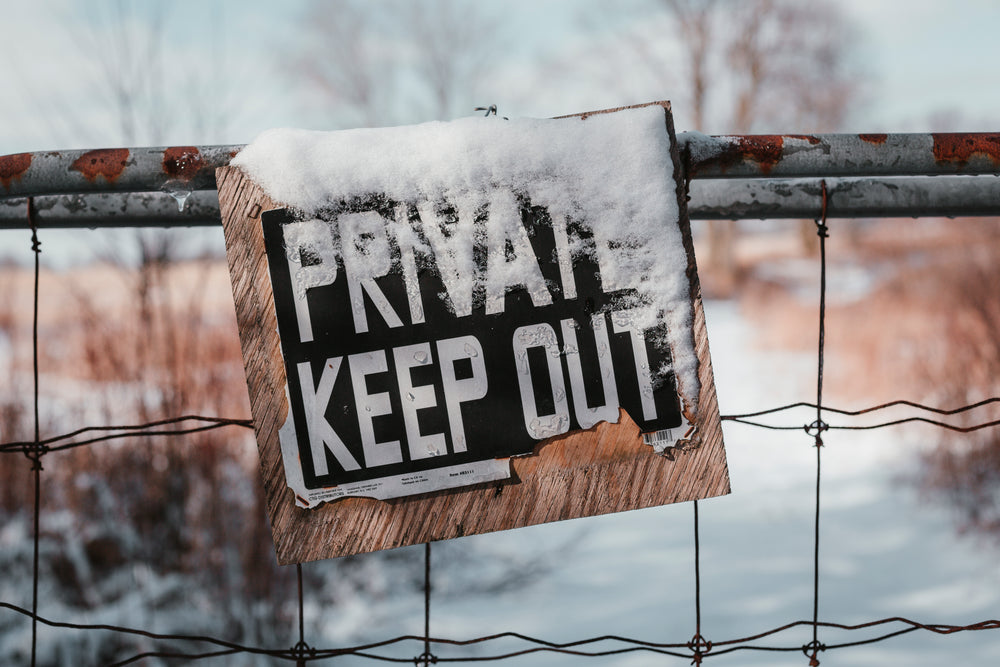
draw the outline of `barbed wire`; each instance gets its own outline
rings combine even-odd
[[[199,415],[185,415],[180,417],[157,420],[142,424],[125,425],[89,426],[67,433],[38,440],[38,445],[47,451],[56,452],[110,441],[146,437],[176,437],[234,426],[253,430],[253,419]],[[823,411],[844,416],[861,416],[900,406],[947,416],[961,414],[989,405],[1000,403],[1000,397],[991,397],[974,403],[953,408],[941,408],[903,399],[852,410],[823,405]],[[950,424],[917,416],[911,416],[873,424],[826,424],[827,430],[878,430],[913,423],[927,424],[959,433],[968,433],[1000,425],[1000,420],[992,420],[965,426]],[[796,402],[748,413],[721,415],[720,420],[763,429],[792,431],[809,429],[810,424],[769,424],[752,421],[750,418],[777,414],[802,408],[816,409],[818,404],[809,402]],[[23,453],[25,448],[36,444],[32,441],[0,442],[0,453]],[[182,429],[154,430],[159,427],[181,424],[188,421],[203,422],[203,426]],[[107,435],[70,442],[62,442],[86,433],[113,432]]]
[[[69,433],[41,440],[37,443],[45,448],[47,452],[61,451],[109,441],[131,438],[160,436],[175,437],[218,429],[228,426],[235,426],[252,429],[253,425],[252,420],[248,419],[205,416],[199,415],[186,415],[181,417],[158,420],[144,424],[115,426],[93,426],[85,427]],[[21,451],[33,442],[16,441],[0,444],[0,453]],[[161,430],[152,430],[158,427],[179,424],[189,421],[206,422],[204,426],[181,429]],[[86,433],[117,431],[119,432],[78,441],[56,444]]]
[[[35,264],[32,338],[34,439],[0,444],[0,453],[22,453],[31,461],[34,480],[32,586],[31,610],[0,600],[0,607],[32,619],[31,666],[37,661],[38,625],[90,632],[109,632],[141,637],[165,643],[198,643],[213,646],[211,650],[185,651],[169,647],[147,650],[111,663],[114,667],[132,664],[151,658],[198,660],[243,654],[267,656],[301,665],[347,655],[381,662],[423,664],[500,661],[534,654],[555,653],[586,658],[645,652],[675,657],[700,665],[703,660],[741,651],[802,652],[815,667],[821,652],[873,644],[918,631],[947,635],[964,632],[1000,629],[999,620],[987,620],[967,625],[923,623],[899,615],[851,625],[819,620],[820,549],[819,544],[822,434],[829,430],[874,430],[910,423],[924,423],[962,433],[1000,425],[1000,419],[962,427],[917,415],[868,425],[829,425],[824,420],[824,412],[853,418],[899,406],[949,417],[1000,402],[1000,398],[993,397],[956,408],[942,409],[907,400],[899,400],[850,411],[823,405],[823,383],[826,275],[826,191],[823,183],[822,213],[816,223],[820,244],[820,299],[817,392],[816,403],[794,403],[749,413],[722,416],[722,420],[772,430],[804,430],[813,439],[817,454],[813,558],[813,607],[811,620],[799,620],[743,637],[709,641],[702,635],[700,549],[698,503],[694,501],[695,634],[688,642],[666,643],[614,635],[602,635],[561,643],[514,632],[504,632],[462,640],[431,636],[431,545],[425,545],[424,600],[424,634],[399,636],[353,647],[320,648],[307,644],[304,617],[305,599],[301,564],[297,564],[297,642],[289,648],[262,648],[206,635],[166,634],[111,624],[82,624],[50,619],[39,614],[41,479],[43,458],[53,453],[121,439],[159,437],[180,437],[226,427],[253,428],[251,419],[188,415],[131,425],[89,426],[46,439],[40,438],[38,350],[39,258],[41,250],[32,199],[27,200]],[[516,639],[529,646],[487,655],[444,656],[434,653],[431,648],[483,646]],[[826,644],[819,642],[819,630],[858,632],[892,624],[907,626],[859,640]],[[816,419],[808,425],[764,424],[753,419],[778,414],[798,408],[815,409]],[[804,645],[797,643],[762,645],[756,643],[805,626],[812,630],[812,641]],[[389,655],[376,651],[409,642],[417,643],[423,652],[411,658]],[[595,645],[608,643],[622,645],[598,650]],[[192,421],[199,425],[169,429]]]
[[[351,656],[387,662],[412,663],[425,660],[423,654],[416,659],[375,653],[371,651],[405,643],[412,643],[419,646],[466,647],[508,640],[517,640],[534,646],[492,655],[433,656],[429,662],[473,662],[496,661],[542,652],[588,657],[599,657],[639,651],[647,651],[690,659],[694,654],[681,652],[691,647],[689,642],[657,642],[616,635],[603,635],[565,642],[555,642],[517,632],[503,632],[463,640],[421,635],[402,635],[388,639],[349,647],[329,648],[311,648],[305,661]],[[235,653],[244,653],[296,660],[302,659],[296,652],[296,648],[278,649],[251,646],[210,636],[152,632],[143,629],[107,624],[84,624],[56,621],[32,614],[30,610],[5,602],[0,602],[1,607],[35,619],[48,627],[87,631],[107,631],[162,641],[203,643],[219,647],[221,651],[205,651],[185,653],[174,650],[146,651],[111,664],[115,666],[128,664],[150,657],[185,657],[190,658],[213,657]],[[940,635],[1000,629],[1000,620],[983,621],[967,625],[925,623],[897,616],[853,624],[819,621],[815,625],[823,629],[856,632],[891,624],[902,624],[906,627],[861,640],[826,645],[826,651],[879,642],[918,630]],[[800,620],[742,637],[737,637],[713,642],[711,652],[701,654],[705,658],[741,651],[800,651],[802,645],[755,645],[751,643],[803,627],[813,627],[813,620]],[[627,646],[602,650],[582,650],[582,647],[601,643],[619,643]]]

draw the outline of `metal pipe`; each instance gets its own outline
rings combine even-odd
[[[69,229],[141,227],[197,227],[222,225],[217,191],[193,191],[183,203],[183,210],[179,209],[179,202],[171,195],[161,192],[133,193],[109,193],[38,196],[34,198],[34,216],[39,228],[65,228]],[[0,229],[28,229],[27,210],[27,198],[0,199]]]
[[[200,147],[194,146],[123,148],[25,153],[0,156],[0,197],[18,197],[101,192],[146,192],[165,189],[198,190],[215,190],[215,168],[228,164],[242,145]]]
[[[827,218],[931,217],[977,217],[1000,216],[1000,178],[993,176],[944,176],[940,177],[849,178],[814,179],[757,179],[692,181],[690,187],[689,218],[694,219],[799,219],[817,218],[821,208],[821,180],[826,180],[828,196]]]
[[[1000,176],[951,176],[843,179],[828,179],[828,218],[1000,216]],[[175,197],[163,192],[50,195],[35,197],[34,204],[36,221],[43,228],[186,227],[213,226],[221,224],[217,193],[212,190],[191,193],[180,211]],[[808,219],[818,215],[821,200],[820,181],[816,179],[744,179],[692,181],[688,215],[693,219]],[[26,199],[0,199],[0,229],[24,229],[28,227]]]
[[[724,136],[712,137],[692,132],[680,133],[678,141],[687,174],[694,180],[714,178],[809,178],[965,174],[1000,174],[1000,133],[762,135]],[[37,152],[0,156],[0,198],[97,192],[149,192],[166,188],[215,189],[214,170],[229,163],[242,146],[188,146]]]
[[[967,175],[1000,174],[1000,133],[870,134],[766,135],[720,136],[710,137],[699,133],[687,132],[679,135],[678,142],[687,173],[691,179],[724,178],[801,178],[940,175],[963,174]]]

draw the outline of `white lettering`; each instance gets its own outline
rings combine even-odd
[[[657,415],[653,394],[652,382],[646,349],[644,331],[636,325],[636,320],[643,318],[646,314],[641,308],[623,311],[614,311],[611,316],[615,333],[623,333],[628,332],[630,336],[644,419],[649,420],[655,419]]]
[[[392,264],[385,219],[374,210],[358,213],[347,213],[339,216],[343,258],[356,334],[369,331],[365,307],[364,292],[368,294],[379,313],[390,328],[401,327],[403,324],[374,279],[388,274]]]
[[[307,289],[332,284],[335,280],[338,272],[331,226],[328,222],[316,219],[305,221],[295,222],[284,225],[283,232],[288,267],[293,289],[293,299],[301,343],[313,341],[313,333],[307,299]]]
[[[519,387],[525,424],[529,435],[539,440],[567,432],[570,425],[568,404],[562,374],[559,347],[555,332],[551,325],[543,323],[517,328],[513,335],[513,350],[515,357]],[[534,393],[534,386],[527,351],[536,347],[544,348],[550,382],[552,388],[555,411],[552,415],[539,415]]]
[[[457,213],[457,220],[448,223],[439,216],[434,205],[430,203],[424,203],[417,206],[422,225],[422,229],[432,248],[439,273],[456,317],[471,315],[473,277],[476,273],[473,255],[475,212],[473,208],[459,206]]]
[[[361,467],[347,449],[326,418],[325,414],[342,361],[343,357],[327,358],[318,388],[314,385],[311,365],[308,361],[299,363],[297,366],[306,418],[307,429],[315,474],[320,477],[329,473],[326,455],[326,449],[332,452],[340,465],[346,470],[356,470]]]
[[[391,406],[388,392],[368,393],[366,376],[388,371],[386,353],[382,350],[372,352],[355,354],[348,357],[366,467],[373,467],[402,462],[402,453],[399,441],[376,442],[373,421],[376,416],[391,414]]]
[[[467,446],[461,404],[467,402],[484,398],[488,390],[488,383],[482,346],[474,336],[464,336],[440,341],[437,345],[442,380],[454,451],[458,452],[467,451]],[[471,377],[458,379],[455,372],[455,361],[468,359],[472,368]]]
[[[409,223],[409,207],[402,204],[395,207],[395,220],[391,230],[400,252],[400,260],[412,325],[425,322],[415,257],[414,246],[415,242],[414,233]]]
[[[444,434],[421,435],[418,418],[418,410],[437,406],[433,385],[414,386],[410,369],[431,364],[431,349],[429,343],[419,343],[406,346],[394,348],[393,352],[410,458],[414,460],[447,453],[447,449]]]
[[[570,318],[562,320],[561,325],[571,390],[573,395],[574,413],[581,428],[587,429],[602,421],[617,422],[619,414],[619,402],[613,362],[611,358],[607,328],[604,313],[593,314],[591,320],[597,351],[599,371],[604,392],[604,404],[592,408],[588,406],[576,332],[576,322]]]
[[[551,224],[555,242],[563,298],[568,300],[577,298],[576,288],[569,243],[567,219],[564,214],[550,211]]]
[[[487,236],[486,314],[504,313],[506,291],[510,288],[521,286],[526,288],[535,307],[552,304],[552,300],[544,280],[528,236],[521,221],[520,208],[512,193],[500,190],[491,195]],[[507,250],[508,242],[511,249],[510,257]]]

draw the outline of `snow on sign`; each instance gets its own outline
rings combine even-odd
[[[664,103],[556,120],[477,118],[407,127],[324,133],[288,130],[267,131],[218,173],[229,257],[255,423],[280,561],[297,561],[553,520],[552,509],[523,507],[540,500],[538,493],[560,493],[558,519],[727,493],[728,481],[684,206],[668,105]],[[322,539],[313,549],[280,544],[287,524],[288,534]],[[619,477],[635,477],[627,499],[601,497],[625,484]],[[586,480],[603,465],[607,480]],[[357,523],[376,535],[351,535]],[[445,519],[426,511],[443,503]],[[398,527],[400,515],[409,515],[413,525]]]

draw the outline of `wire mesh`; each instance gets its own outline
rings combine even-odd
[[[826,200],[824,187],[822,212],[816,226],[820,242],[819,268],[820,278],[817,396],[815,403],[800,402],[750,413],[723,416],[724,420],[766,429],[803,429],[813,440],[816,448],[812,619],[797,620],[747,636],[708,639],[703,635],[698,503],[694,501],[694,537],[695,633],[689,641],[669,643],[616,635],[592,636],[564,643],[514,632],[503,632],[466,639],[431,636],[431,545],[425,545],[424,596],[424,635],[398,635],[376,642],[352,646],[321,647],[308,644],[304,619],[305,600],[302,565],[296,566],[297,592],[297,642],[287,648],[269,648],[230,641],[218,636],[158,633],[141,628],[107,624],[88,624],[52,619],[40,613],[39,570],[40,521],[43,493],[43,460],[56,453],[118,440],[154,437],[181,437],[202,431],[226,428],[253,428],[250,420],[196,415],[185,415],[141,424],[106,426],[86,426],[58,436],[41,439],[39,415],[39,256],[42,250],[29,199],[28,212],[34,258],[34,304],[32,337],[34,434],[32,440],[0,443],[0,454],[22,454],[29,459],[33,476],[33,548],[31,609],[0,601],[0,607],[32,621],[31,665],[37,664],[38,625],[88,632],[106,632],[155,640],[161,648],[141,652],[109,664],[118,665],[134,664],[150,658],[184,659],[190,661],[243,654],[265,656],[301,665],[349,655],[378,662],[424,664],[490,662],[552,652],[586,659],[634,653],[665,655],[699,664],[707,659],[738,652],[801,652],[816,666],[822,653],[877,643],[919,631],[942,635],[1000,629],[1000,620],[985,620],[969,624],[930,624],[896,615],[851,625],[821,620],[819,603],[821,553],[819,548],[822,434],[831,429],[881,429],[917,421],[965,434],[999,424],[995,420],[962,427],[918,415],[869,425],[826,424],[824,412],[852,418],[899,407],[948,417],[1000,402],[1000,396],[946,410],[902,399],[855,410],[843,410],[823,405],[824,332],[826,313]],[[808,425],[764,424],[753,419],[773,415],[797,408],[815,409],[815,420]],[[873,629],[882,634],[858,640],[826,644],[820,641],[820,630],[855,632]],[[454,656],[436,656],[435,647],[477,647],[481,652],[511,641],[519,642],[515,649]],[[782,640],[782,635],[801,628],[810,628],[812,640],[805,644]],[[421,652],[411,659],[382,652],[388,647],[411,644]],[[182,650],[179,646],[193,643],[204,647],[199,650]]]

